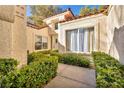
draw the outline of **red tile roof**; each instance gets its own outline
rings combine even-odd
[[[35,28],[33,29],[38,29],[38,30],[49,26],[46,25],[41,27],[37,25],[27,22],[27,26],[30,27]]]
[[[59,23],[64,23],[65,22],[74,20],[87,17],[89,16],[101,14],[107,14],[109,5],[106,5],[106,6],[102,11],[98,12],[95,14],[91,14],[83,16],[74,16],[76,17],[69,19],[71,18],[69,18],[65,20],[60,21]]]

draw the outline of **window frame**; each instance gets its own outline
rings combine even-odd
[[[55,23],[55,30],[58,30],[58,23],[59,22]]]
[[[42,49],[48,49],[48,37],[47,36],[35,35],[35,50],[42,50]],[[36,43],[42,43],[39,45],[40,46],[40,48],[36,48],[37,46],[36,46]],[[40,37],[40,39],[41,41],[36,41],[36,39]],[[46,38],[47,39],[46,42],[43,41],[43,38]],[[44,46],[46,46],[45,48]],[[47,44],[45,45],[45,44]]]
[[[89,26],[91,27],[81,27],[81,28],[86,29],[94,28],[93,29],[93,37],[94,39],[91,41],[87,40],[89,41],[87,42],[88,44],[88,51],[87,52],[81,51],[77,50],[79,51],[74,51],[68,50],[67,43],[69,42],[67,42],[67,32],[70,31],[77,30],[78,34],[77,33],[78,37],[80,32],[79,31],[80,28],[79,28],[78,28],[66,30],[65,36],[66,34],[65,38],[66,36],[65,40],[66,40],[65,44],[67,46],[65,48],[66,52],[79,53],[84,53],[89,54],[94,50],[95,44],[94,45],[95,41],[94,43],[95,35],[95,32],[94,34],[95,30],[95,27],[93,26]],[[93,47],[91,51],[89,47],[91,45],[89,43],[92,42],[93,46],[92,44]],[[79,41],[79,37],[78,40],[78,44],[80,43]],[[92,30],[89,30],[88,33],[89,36],[89,32]],[[79,48],[79,44],[78,46],[78,50]],[[89,39],[89,38],[88,37],[88,39]]]

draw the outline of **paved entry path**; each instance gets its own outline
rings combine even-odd
[[[81,67],[74,66],[62,64],[59,64],[58,67],[58,73],[56,77],[48,83],[45,87],[48,88],[92,88],[96,87],[95,71],[94,69],[85,68]]]

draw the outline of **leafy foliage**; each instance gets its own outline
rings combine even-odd
[[[61,13],[62,11],[62,9],[60,7],[51,5],[32,5],[31,7],[30,5],[31,11],[32,16],[30,17],[34,22],[35,24],[40,25],[44,25],[43,20],[42,22],[43,19],[54,15],[58,13]]]
[[[66,53],[62,54],[56,52],[52,52],[51,55],[58,56],[59,63],[60,62],[66,64],[79,66],[82,67],[89,67],[90,61],[85,57],[81,54],[70,53]]]
[[[93,9],[92,7],[91,14],[97,14],[98,13],[98,9],[94,7]]]
[[[66,64],[79,66],[82,67],[89,67],[90,63],[90,60],[82,55],[83,54],[70,53],[66,53],[62,54],[57,51],[59,50],[48,50],[44,51],[41,51],[37,52],[38,56],[40,57],[41,55],[42,59],[42,60],[46,57],[53,56],[57,56],[58,58],[58,62]],[[33,52],[35,53],[30,54],[29,57],[29,58],[33,58],[31,57],[33,56],[37,53]],[[37,57],[32,57],[35,58]]]
[[[7,76],[6,74],[3,80],[2,79],[1,87],[6,88],[4,87],[9,88],[22,88],[20,87],[29,88],[44,87],[45,84],[54,77],[56,76],[58,63],[58,58],[53,56],[52,56],[48,58],[44,58],[44,61],[39,55],[39,54],[38,52],[38,56],[35,60],[35,58],[33,58],[32,62],[28,65],[19,70],[12,71],[8,73],[7,72]],[[36,58],[36,53],[35,56]]]
[[[40,60],[47,57],[47,56],[43,54],[40,52],[34,52],[28,55],[28,64],[29,64],[40,59]]]
[[[35,60],[36,61],[37,59],[38,61],[40,57],[40,61],[41,59],[44,60],[42,59],[46,58],[44,59],[49,58],[50,54],[53,52],[55,52],[55,53],[59,51],[57,50],[43,50],[45,51],[34,52],[28,55],[28,64],[34,61]]]
[[[83,9],[82,7],[80,11],[80,16],[86,16],[95,14],[99,13],[104,12],[105,9],[107,9],[108,5],[99,5],[99,7],[97,8],[95,7],[91,8],[87,6],[86,5]]]
[[[99,13],[100,12],[104,11],[104,9],[105,5],[100,5],[98,8]]]
[[[96,65],[96,79],[97,87],[104,88],[110,88],[108,87],[113,88],[119,88],[124,87],[124,65],[122,65],[118,62],[119,61],[115,59],[109,55],[106,54],[101,52],[94,52],[92,53],[94,60],[94,61]]]
[[[5,58],[1,58],[0,61],[0,74],[4,75],[13,70],[15,70],[18,63],[17,60],[15,60],[11,58],[7,59]]]
[[[91,13],[91,8],[87,6],[83,8],[80,10],[80,15],[83,16],[90,15]]]

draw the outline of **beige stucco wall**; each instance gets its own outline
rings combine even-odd
[[[12,43],[12,29],[11,31],[12,27],[12,23],[2,20],[0,20],[0,56],[1,58],[6,57],[11,57],[11,53]]]
[[[123,65],[124,63],[124,55],[123,57],[124,53],[124,6],[119,5],[115,6],[116,5],[110,7],[107,19],[107,30],[108,34],[107,32],[108,40],[108,53],[112,56],[119,60]]]
[[[16,9],[15,20],[12,26],[12,41],[13,39],[12,44],[12,56],[16,59],[20,60],[21,61],[20,66],[23,65],[27,64],[27,38],[26,34],[27,36],[26,31],[26,21],[27,23],[26,16],[26,6],[16,6],[15,11]],[[17,13],[18,12],[20,13]]]
[[[12,31],[11,28],[12,30],[12,25],[14,21],[14,17],[15,7],[13,6],[0,6],[0,57],[11,57],[11,53],[12,43]]]
[[[10,22],[14,22],[14,19],[15,15],[14,17],[15,11],[15,6],[9,5],[0,5],[0,19],[6,21]]]
[[[52,50],[54,50],[58,49],[58,35],[52,35]],[[57,43],[56,41],[57,39]]]
[[[35,38],[34,40],[35,36],[34,38],[34,32],[37,30],[33,28],[27,26],[26,28],[27,36],[27,51],[28,49],[30,53],[34,51],[35,49],[35,40],[34,42]]]
[[[107,27],[106,29],[107,23],[107,16],[104,17],[99,19],[98,20],[97,28],[98,30],[98,37],[97,35],[98,39],[97,41],[98,43],[97,42],[98,47],[98,51],[101,51],[107,53],[108,46],[107,45]]]
[[[48,49],[51,49],[51,38],[48,32],[49,30],[49,28],[47,27],[41,29],[37,29],[30,27],[27,26],[27,42],[28,48],[26,49],[28,49],[30,53],[34,51],[36,51],[35,48],[35,36],[37,35],[44,36],[48,38]],[[43,49],[42,48],[42,50],[43,50]],[[38,51],[38,50],[37,49],[37,51]]]
[[[62,23],[59,24],[58,36],[59,48],[60,52],[66,52],[66,30],[75,29],[75,28],[88,27],[94,27],[94,38],[95,36],[94,41],[94,51],[102,51],[106,52],[107,45],[105,41],[107,40],[106,33],[106,16],[102,14],[98,14],[100,15],[95,15],[84,18],[79,19],[68,22]]]
[[[26,35],[26,6],[0,6],[0,57],[5,58],[11,58],[9,57],[17,59],[20,63],[19,66],[23,65],[27,63],[27,45],[26,40],[27,42]]]

